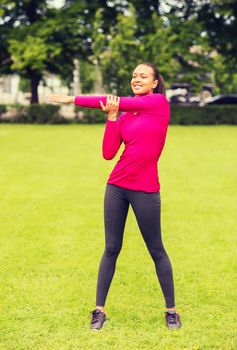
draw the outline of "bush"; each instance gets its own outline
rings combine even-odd
[[[229,124],[237,125],[237,105],[209,105],[201,107],[197,106],[183,105],[171,105],[171,115],[170,124],[191,125],[206,125]],[[107,114],[100,110],[96,109],[82,108],[75,106],[75,112],[77,115],[78,111],[83,111],[84,115],[82,119],[77,120],[78,123],[105,123],[107,118]]]
[[[75,119],[66,119],[60,115],[60,105],[44,104],[33,104],[28,106],[14,105],[0,105],[0,122],[22,123],[49,124],[64,124],[75,123],[90,124],[105,123],[107,119],[107,113],[104,113],[101,109],[84,108],[76,106],[74,107],[75,115]],[[171,115],[170,124],[191,125],[205,125],[228,124],[237,125],[237,105],[209,105],[202,107],[186,105],[171,105]],[[3,119],[1,115],[7,111],[12,115],[7,119]],[[83,118],[79,119],[78,118],[79,111],[83,113]]]
[[[33,104],[25,106],[19,105],[11,105],[9,109],[10,110],[12,109],[13,116],[8,120],[1,120],[6,121],[13,123],[22,123],[45,124],[53,124],[68,123],[67,119],[63,118],[60,114],[60,105],[44,104]]]
[[[16,122],[26,123],[45,124],[45,123],[52,124],[59,122],[61,118],[59,114],[60,106],[56,105],[48,104],[31,104],[33,105],[25,106],[20,106],[18,110],[16,118]]]
[[[184,106],[186,105],[179,106],[175,105],[171,105],[171,115],[170,124],[193,125],[207,125],[228,124],[232,124],[237,125],[237,105],[209,105],[201,107],[195,106]]]
[[[79,111],[82,112],[83,112],[83,118],[81,119],[77,119],[77,123],[93,124],[100,123],[105,123],[105,122],[107,118],[107,113],[103,112],[104,111],[97,109],[77,107],[75,104],[74,110],[77,117]]]
[[[0,117],[1,119],[1,115],[7,111],[6,105],[0,105]]]

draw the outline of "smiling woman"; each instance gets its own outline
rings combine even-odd
[[[165,90],[164,81],[163,77],[159,74],[157,67],[150,63],[142,63],[136,67],[133,73],[131,81],[131,87],[135,95],[139,95],[155,93],[161,93],[165,95]]]
[[[68,103],[74,103],[82,107],[99,108],[108,113],[102,145],[102,152],[104,159],[109,160],[115,157],[122,143],[126,144],[123,152],[108,178],[104,199],[105,249],[99,266],[96,297],[96,307],[92,312],[91,329],[96,330],[101,329],[107,320],[104,307],[109,289],[114,275],[117,259],[122,247],[124,229],[129,207],[131,205],[135,215],[140,231],[155,265],[157,275],[164,297],[166,305],[165,319],[167,328],[181,328],[180,317],[175,308],[174,288],[172,266],[162,241],[160,218],[160,186],[157,165],[165,143],[170,116],[170,107],[165,95],[164,81],[157,68],[152,63],[142,63],[137,66],[133,72],[130,84],[135,97],[101,96],[79,96],[49,95],[49,100],[53,102]],[[117,119],[118,111],[125,111]]]

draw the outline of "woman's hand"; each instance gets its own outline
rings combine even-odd
[[[62,103],[66,104],[73,103],[75,99],[75,96],[71,96],[60,94],[50,94],[46,96],[50,102]]]
[[[120,97],[112,95],[108,95],[106,98],[106,105],[105,107],[102,101],[100,101],[101,108],[104,112],[108,112],[108,120],[116,121],[114,120],[116,120],[119,109],[119,107]]]

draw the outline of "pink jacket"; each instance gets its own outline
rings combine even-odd
[[[154,93],[141,96],[127,97],[120,97],[120,102],[119,111],[124,111],[116,121],[111,121],[107,119],[104,134],[102,145],[102,152],[104,159],[110,160],[116,156],[122,142],[124,143],[125,147],[120,157],[109,176],[107,182],[131,190],[149,192],[158,192],[160,188],[157,165],[160,156],[164,146],[170,117],[170,109],[168,101],[163,94]],[[76,96],[75,100],[75,104],[83,107],[96,108],[101,108],[99,101],[101,100],[105,106],[106,102],[106,96]]]

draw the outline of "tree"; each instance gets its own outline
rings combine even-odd
[[[187,0],[181,0],[177,3],[172,0],[164,0],[161,14],[169,19],[175,33],[180,30],[183,30],[185,23],[194,23],[194,32],[191,25],[184,38],[192,38],[197,24],[202,30],[196,33],[196,37],[199,42],[203,41],[205,47],[209,46],[207,53],[209,60],[208,65],[204,62],[200,64],[204,67],[208,67],[209,72],[208,76],[213,83],[215,92],[226,92],[237,91],[236,80],[237,46],[237,2],[234,0],[221,1],[223,0],[207,0],[203,1]],[[204,81],[206,82],[205,74]]]
[[[226,61],[223,55],[219,54],[216,54],[214,58],[213,75],[213,79],[215,83],[214,92],[218,94],[231,93],[235,92],[236,94],[237,92],[237,75],[236,71],[232,65],[230,67],[229,65]]]
[[[211,45],[218,53],[222,55],[224,62],[228,63],[228,66],[236,67],[237,61],[237,4],[236,0],[221,1],[219,0],[210,0],[205,2],[198,12],[198,20],[204,25],[206,33],[208,34],[209,40]]]
[[[73,77],[74,61],[79,59],[84,67],[81,71],[84,80],[82,85],[83,91],[88,91],[93,85],[92,67],[96,65],[95,70],[100,66],[103,76],[104,85],[109,91],[120,94],[127,94],[132,93],[129,84],[132,71],[136,64],[145,61],[150,61],[156,64],[169,86],[174,81],[187,81],[194,85],[196,91],[200,89],[202,84],[215,79],[218,85],[221,80],[224,85],[228,79],[221,79],[217,70],[222,62],[233,75],[235,71],[237,53],[236,36],[236,20],[237,6],[233,0],[229,0],[223,3],[219,0],[207,0],[203,1],[183,0],[176,2],[169,0],[158,1],[154,0],[131,0],[127,1],[111,0],[96,0],[89,2],[82,0],[66,0],[62,9],[50,8],[46,0],[2,0],[0,7],[0,14],[2,18],[0,22],[1,37],[0,44],[0,74],[18,73],[23,79],[29,79],[32,93],[31,102],[38,102],[37,89],[46,72],[59,75],[69,88]],[[218,51],[218,56],[214,59],[211,54],[214,49]],[[85,73],[90,70],[90,74]]]
[[[110,15],[122,10],[120,6],[113,7],[109,7],[106,1],[94,1],[89,3],[82,0],[66,1],[65,6],[61,9],[50,8],[46,0],[21,0],[17,1],[6,0],[2,0],[0,7],[0,13],[3,19],[0,23],[1,37],[1,41],[0,74],[18,73],[24,79],[29,78],[31,87],[31,103],[38,103],[38,95],[37,91],[39,83],[43,78],[45,72],[48,72],[59,75],[69,87],[72,80],[74,65],[73,63],[75,58],[85,60],[92,54],[91,45],[91,33],[95,10],[100,5],[105,6],[105,15],[108,22],[104,21],[105,25],[105,30],[113,22],[115,17]]]
[[[93,32],[95,33],[92,48],[94,52],[92,59],[96,59],[98,62],[102,72],[104,85],[110,91],[119,95],[124,94],[126,95],[131,93],[130,81],[132,72],[136,64],[140,63],[141,59],[141,54],[139,45],[139,41],[135,37],[137,27],[134,7],[130,4],[130,9],[128,14],[117,14],[117,23],[116,27],[111,27],[109,36],[100,31],[104,19],[102,10],[97,11],[94,23],[94,28]]]
[[[156,13],[159,17],[160,15],[160,4],[163,0],[162,1],[158,0],[130,0],[129,3],[133,5],[137,22],[136,37],[140,37],[149,33],[151,33],[150,34],[155,32],[155,26],[152,17]]]
[[[164,77],[169,86],[174,80],[178,82],[188,81],[194,86],[194,90],[199,90],[204,82],[209,82],[210,78],[208,74],[211,68],[211,60],[209,56],[211,50],[206,39],[201,36],[202,31],[202,27],[196,20],[196,18],[191,18],[185,21],[171,14],[169,17],[162,16],[154,11],[149,20],[149,25],[152,30],[144,33],[138,30],[137,17],[137,11],[133,5],[130,5],[128,14],[118,14],[116,27],[111,28],[109,41],[106,34],[100,32],[103,20],[103,15],[101,11],[98,11],[94,23],[94,35],[92,48],[97,58],[102,69],[104,82],[108,89],[120,94],[127,94],[132,92],[129,86],[130,77],[132,71],[138,63],[149,62],[156,64],[160,72]]]
[[[37,35],[37,24],[42,21],[45,15],[46,5],[46,1],[13,1],[3,0],[0,9],[3,19],[1,23],[1,61],[0,74],[18,73],[21,77],[30,77],[31,89],[32,93],[31,102],[38,102],[37,87],[42,77],[42,73],[41,72],[44,67],[43,62],[48,52],[43,38]]]

